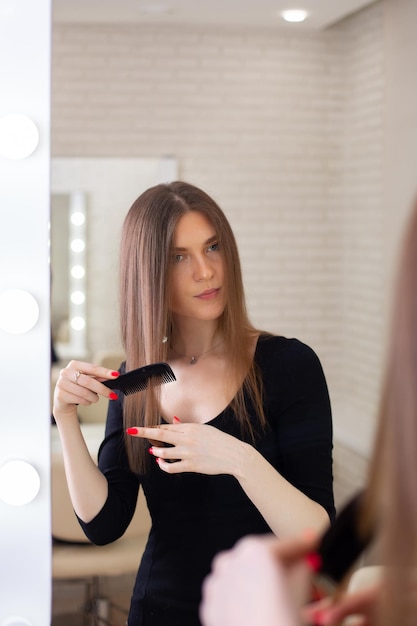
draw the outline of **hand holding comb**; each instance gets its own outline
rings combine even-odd
[[[109,388],[115,390],[120,390],[125,396],[145,390],[148,382],[151,378],[154,383],[158,385],[174,381],[176,378],[170,366],[164,362],[160,362],[138,368],[121,375],[115,380],[104,381],[103,384]]]

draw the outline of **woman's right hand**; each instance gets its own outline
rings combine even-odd
[[[85,522],[89,522],[96,516],[103,506],[108,496],[108,487],[107,480],[98,468],[95,461],[91,457],[80,426],[77,413],[77,405],[88,406],[97,402],[100,396],[112,399],[117,399],[117,394],[104,385],[102,381],[118,378],[119,373],[93,364],[74,360],[61,370],[55,389],[53,413],[59,432],[67,481],[73,507],[79,517]]]
[[[105,397],[111,400],[117,400],[118,394],[102,384],[103,380],[116,379],[120,373],[103,367],[84,362],[73,360],[64,368],[60,372],[54,393],[54,399],[53,414],[57,422],[61,416],[76,415],[76,405],[88,406],[95,403],[99,400],[99,396]]]

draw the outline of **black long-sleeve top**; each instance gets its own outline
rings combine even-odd
[[[153,462],[146,476],[138,476],[130,471],[123,439],[123,403],[121,399],[109,403],[105,438],[99,450],[99,467],[108,480],[109,490],[107,501],[96,517],[88,523],[80,522],[90,540],[98,544],[109,543],[122,535],[134,514],[139,486],[143,487],[152,520],[152,526],[147,545],[140,564],[133,592],[128,622],[128,626],[197,626],[202,582],[210,570],[212,559],[219,551],[230,548],[242,537],[249,534],[261,534],[272,532],[261,514],[246,495],[236,479],[229,475],[205,475],[196,473],[166,474]],[[260,335],[254,357],[262,375],[264,390],[264,407],[268,426],[254,444],[255,448],[294,486],[324,507],[332,520],[335,514],[332,481],[332,428],[330,404],[326,382],[320,362],[313,350],[296,339]],[[207,423],[238,438],[244,439],[231,409],[227,408]]]

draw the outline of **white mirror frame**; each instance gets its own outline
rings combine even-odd
[[[0,62],[0,118],[13,114],[26,115],[39,130],[39,142],[25,159],[0,156],[0,211],[3,237],[0,247],[0,293],[12,313],[24,314],[23,324],[4,324],[0,332],[1,378],[4,391],[1,411],[0,464],[0,518],[1,522],[0,547],[0,626],[37,626],[51,624],[51,519],[50,496],[50,271],[48,257],[50,142],[50,90],[51,0],[14,0],[1,3],[0,36],[0,58],[8,62]]]

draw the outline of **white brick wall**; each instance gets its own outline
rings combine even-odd
[[[336,436],[364,452],[371,436],[378,387],[381,350],[381,285],[383,281],[383,231],[381,155],[384,106],[383,4],[377,3],[366,10],[318,34],[285,34],[281,31],[128,25],[55,25],[53,50],[52,149],[54,156],[93,156],[132,157],[173,155],[178,159],[180,177],[203,187],[220,202],[235,229],[241,254],[250,313],[257,326],[289,336],[296,336],[313,346],[323,362],[333,403]],[[108,285],[103,280],[101,301],[115,296],[114,288],[107,296]],[[89,229],[107,228],[111,220],[102,219]],[[107,347],[97,340],[91,351]]]
[[[342,358],[340,376],[340,403],[334,404],[338,418],[335,427],[337,436],[365,452],[372,438],[375,412],[378,399],[383,351],[384,325],[384,215],[383,204],[384,104],[385,59],[384,54],[384,15],[379,6],[374,6],[336,28],[345,35],[346,47],[344,53],[345,59],[343,121],[341,129],[343,146],[341,191],[341,298],[342,314],[340,331]]]
[[[179,160],[180,176],[204,187],[221,202],[235,229],[241,250],[250,310],[257,324],[271,330],[297,336],[309,342],[329,361],[327,370],[333,369],[334,359],[329,334],[335,336],[339,304],[333,293],[339,282],[338,254],[341,235],[331,217],[333,202],[326,191],[333,176],[333,161],[340,158],[340,138],[333,135],[332,118],[335,106],[340,106],[342,80],[337,68],[340,61],[341,37],[330,32],[308,36],[282,36],[270,31],[225,30],[131,26],[67,25],[55,28],[53,72],[53,155],[70,156],[146,156],[174,154]]]

